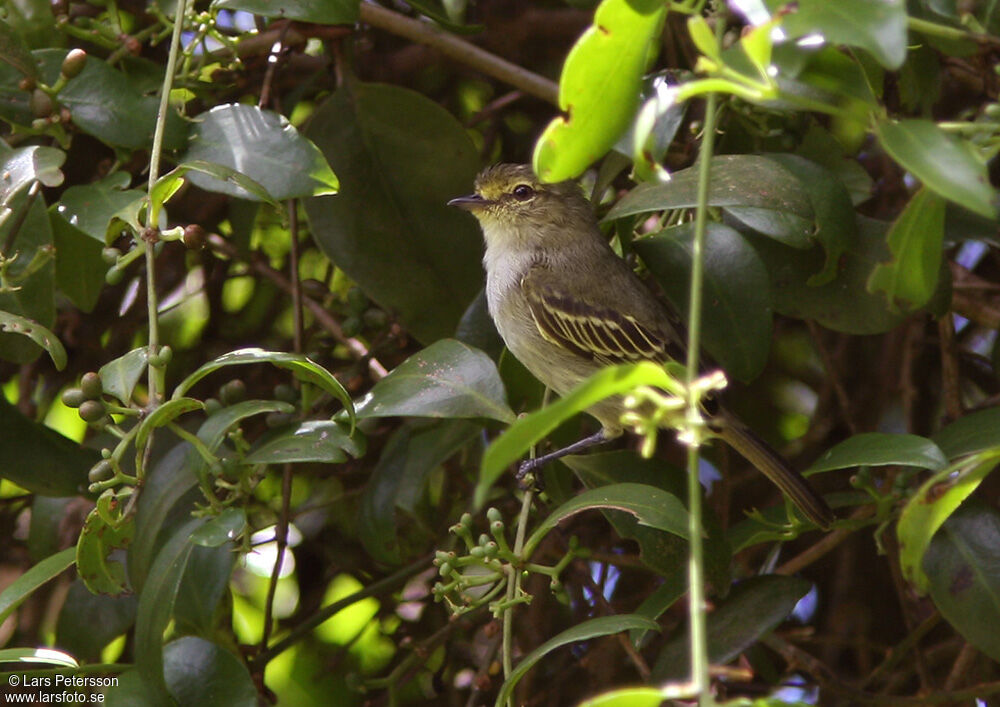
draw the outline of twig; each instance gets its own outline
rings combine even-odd
[[[978,655],[977,649],[971,643],[965,643],[955,661],[943,686],[945,690],[953,690],[963,678],[967,676],[969,669]]]
[[[958,360],[956,353],[953,317],[949,311],[938,320],[939,343],[941,360],[942,384],[945,413],[948,420],[955,420],[961,417],[963,413],[960,395],[960,380]]]
[[[862,688],[868,687],[884,676],[898,664],[917,644],[924,636],[940,622],[942,616],[936,612],[925,619],[915,628],[906,635],[903,640],[891,648],[883,660],[865,679],[861,684]]]
[[[350,351],[359,360],[367,360],[370,374],[377,380],[387,376],[388,371],[378,360],[371,356],[366,346],[356,338],[349,338],[344,334],[340,325],[320,303],[303,294],[301,303],[311,311],[319,324]],[[215,251],[229,258],[247,263],[254,271],[265,277],[285,292],[291,293],[292,285],[284,274],[257,260],[241,255],[237,249],[225,239],[217,234],[209,234],[207,244]]]
[[[784,563],[775,570],[775,574],[788,575],[793,575],[819,559],[830,552],[855,532],[858,528],[850,527],[837,529],[825,535],[821,539],[801,553]],[[855,510],[850,517],[852,521],[866,519],[874,514],[874,506],[866,505]]]
[[[362,22],[410,40],[436,49],[449,58],[458,61],[551,104],[558,105],[558,85],[550,80],[494,55],[431,24],[412,19],[369,2],[362,2],[360,8],[360,18]]]
[[[833,389],[844,420],[853,436],[859,432],[851,412],[850,401],[833,360],[822,340],[821,333],[817,324],[812,320],[807,320],[807,324],[811,337],[818,352],[829,381]]]

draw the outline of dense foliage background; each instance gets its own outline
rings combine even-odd
[[[688,672],[684,451],[663,433],[654,458],[639,455],[656,431],[545,468],[540,492],[520,490],[508,470],[537,443],[540,451],[595,430],[584,400],[666,381],[655,366],[604,371],[575,396],[543,408],[543,389],[502,347],[481,298],[481,239],[474,220],[444,203],[470,191],[477,169],[498,161],[531,162],[547,181],[581,177],[614,247],[686,317],[700,158],[711,167],[701,329],[705,351],[729,373],[728,402],[821,488],[842,519],[826,534],[803,522],[759,474],[715,444],[703,450],[708,647],[716,696],[769,704],[969,704],[1000,692],[1000,517],[994,468],[1000,458],[996,154],[1000,143],[1000,11],[993,1],[733,0],[728,5],[656,0],[425,0],[380,4],[350,0],[217,0],[188,7],[171,0],[11,0],[0,29],[0,534],[0,693],[54,694],[55,676],[87,677],[68,690],[118,705],[397,704],[655,705],[680,691]]]

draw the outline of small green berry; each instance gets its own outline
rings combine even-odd
[[[46,118],[53,112],[54,104],[50,96],[40,88],[36,88],[32,93],[29,102],[29,107],[32,113],[35,118]]]
[[[78,413],[83,420],[89,423],[96,423],[103,419],[105,415],[105,408],[103,403],[97,400],[87,400],[80,405]]]
[[[79,408],[81,404],[88,399],[80,388],[74,388],[66,388],[61,395],[61,400],[64,405],[71,408]]]
[[[91,371],[86,373],[81,377],[80,388],[83,394],[87,400],[95,400],[101,397],[103,393],[103,384],[100,375],[96,372]]]
[[[115,264],[121,255],[121,251],[117,248],[113,247],[105,247],[102,251],[101,255],[102,259],[106,264],[111,265]]]
[[[113,286],[119,284],[124,278],[124,271],[117,267],[112,267],[107,271],[105,278],[106,283]]]
[[[224,405],[229,406],[241,402],[246,399],[247,395],[246,384],[240,379],[233,379],[222,386],[219,391],[219,397]]]
[[[291,385],[283,383],[275,386],[273,393],[276,400],[294,404],[299,401],[299,392]]]
[[[110,463],[105,460],[101,460],[92,467],[88,473],[88,480],[92,483],[97,483],[108,480],[114,476],[114,471]]]
[[[69,79],[75,78],[82,72],[87,60],[87,54],[83,49],[77,48],[73,48],[66,56],[62,64],[61,71],[62,75]]]

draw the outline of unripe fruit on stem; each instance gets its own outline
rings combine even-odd
[[[114,474],[114,470],[108,461],[102,460],[93,466],[88,473],[88,480],[92,483],[98,483],[112,478]]]
[[[68,407],[73,408],[78,408],[88,399],[80,388],[69,388],[64,390],[61,396],[62,403]]]
[[[61,71],[62,75],[69,79],[75,78],[82,72],[87,60],[87,53],[82,49],[76,48],[71,50],[66,56],[62,64]]]
[[[221,401],[228,406],[241,402],[246,399],[247,393],[245,383],[240,379],[234,379],[222,386],[219,392]]]
[[[103,385],[99,374],[92,371],[85,373],[81,378],[80,387],[87,400],[95,400],[103,394]]]
[[[197,224],[190,224],[183,229],[182,241],[185,247],[192,250],[199,250],[204,248],[207,240],[207,236],[203,228]]]
[[[115,264],[122,253],[118,248],[111,247],[107,247],[102,250],[101,256],[104,262],[109,265]]]
[[[103,419],[105,412],[105,407],[100,401],[94,400],[88,400],[81,404],[78,412],[81,418],[88,423],[95,423]]]
[[[50,115],[54,108],[54,104],[50,96],[40,88],[36,88],[32,93],[29,102],[29,107],[34,118],[44,118]]]

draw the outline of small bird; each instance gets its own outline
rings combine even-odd
[[[669,360],[685,362],[685,344],[672,317],[623,259],[616,255],[600,232],[590,203],[575,182],[541,183],[529,165],[498,164],[482,171],[475,180],[475,193],[450,200],[448,204],[471,212],[480,222],[485,242],[486,297],[490,314],[508,349],[544,384],[562,396],[605,365],[649,360],[661,364]],[[822,528],[828,528],[836,517],[823,499],[784,459],[736,417],[714,402],[709,424],[713,431],[773,481],[796,505],[807,518]],[[613,439],[624,433],[620,418],[625,409],[622,397],[610,397],[587,410],[603,425],[600,432],[543,458],[550,459]]]

